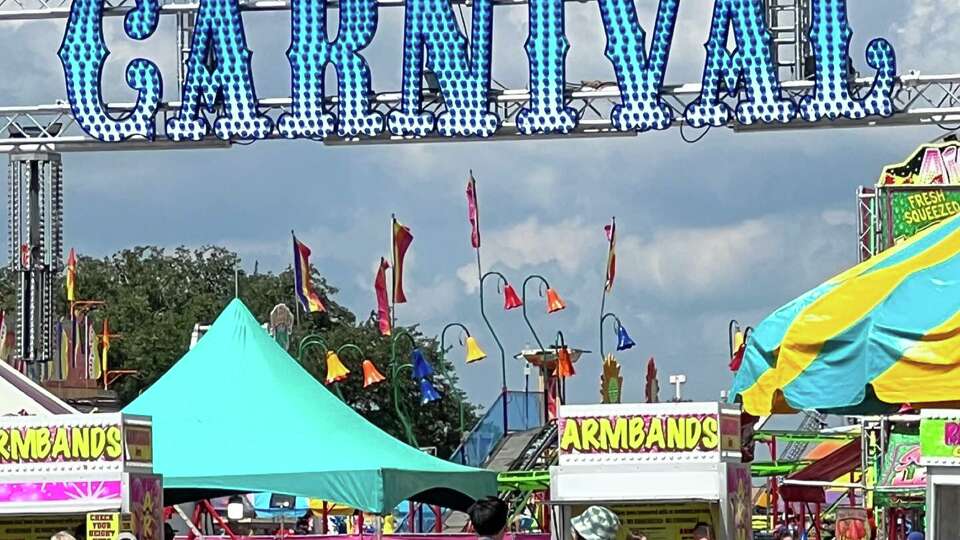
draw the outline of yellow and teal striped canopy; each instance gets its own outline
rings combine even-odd
[[[761,323],[749,337],[741,366],[735,378],[730,398],[742,402],[745,412],[759,416],[803,410],[855,413],[877,412],[908,403],[914,406],[956,405],[960,400],[960,216],[952,218],[844,272],[775,311]]]

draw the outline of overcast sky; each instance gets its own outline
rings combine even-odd
[[[241,253],[247,268],[279,270],[290,264],[290,229],[314,250],[313,264],[341,291],[337,300],[363,316],[376,306],[372,285],[376,262],[389,251],[389,216],[393,211],[415,234],[405,274],[409,304],[397,308],[400,323],[422,323],[427,332],[436,332],[448,321],[459,320],[471,327],[491,356],[486,362],[457,368],[472,399],[486,405],[499,390],[496,348],[479,318],[475,265],[465,214],[464,185],[471,167],[479,183],[485,269],[501,270],[518,286],[527,274],[542,273],[567,301],[567,311],[547,317],[536,294],[529,295],[535,323],[544,338],[562,329],[571,345],[597,351],[599,306],[606,252],[603,227],[614,214],[618,224],[618,279],[606,307],[617,313],[639,346],[619,356],[625,372],[625,401],[642,400],[645,360],[654,355],[660,368],[662,395],[668,392],[666,374],[686,372],[688,397],[714,400],[731,382],[726,367],[726,324],[732,317],[753,325],[778,306],[856,262],[855,189],[874,182],[885,164],[902,161],[917,145],[941,134],[937,129],[887,128],[741,134],[714,129],[699,144],[685,144],[677,130],[628,138],[342,147],[306,142],[261,142],[228,150],[92,153],[65,155],[66,243],[85,255],[102,256],[132,245],[223,245]],[[862,51],[869,40],[883,35],[894,43],[900,72],[949,73],[960,72],[960,5],[954,0],[850,0],[855,62],[867,74]],[[0,105],[50,103],[65,96],[57,51],[62,33],[62,22],[6,23],[0,39],[7,53],[0,60]],[[289,76],[284,51],[289,41],[289,13],[245,15],[259,97],[288,96]],[[130,57],[145,56],[161,64],[167,84],[165,99],[175,99],[175,43],[170,19],[143,45],[122,38],[113,19],[107,33],[112,60],[105,71],[108,98],[129,101],[133,94],[123,86],[123,69]],[[572,46],[567,63],[567,80],[614,79],[603,52],[605,42],[596,3],[568,3],[567,30]],[[683,1],[668,73],[668,83],[699,82],[712,3],[705,0]],[[494,22],[494,79],[512,88],[526,87],[526,8],[499,7]],[[377,39],[367,54],[377,91],[399,88],[402,9],[383,9]],[[584,355],[568,388],[572,402],[594,402],[598,396],[599,355]],[[495,289],[490,287],[493,320],[510,352],[532,342],[519,312],[499,313]],[[641,0],[642,25],[652,30],[654,1]],[[510,387],[522,388],[522,365],[509,361]]]

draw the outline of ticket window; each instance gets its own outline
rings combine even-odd
[[[960,512],[956,512],[960,505],[960,485],[942,484],[934,484],[935,515],[935,524],[936,538],[931,540],[957,540],[957,531],[960,531]]]

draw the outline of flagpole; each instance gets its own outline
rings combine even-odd
[[[494,271],[484,275],[482,268],[480,245],[483,242],[478,242],[478,246],[475,248],[476,256],[481,315],[499,350],[501,359],[501,383],[502,415],[504,434],[508,433],[509,429],[508,394],[508,389],[506,369],[505,351],[501,342],[485,313],[484,292],[484,280],[487,275],[495,274]],[[479,235],[479,197],[475,179],[472,174],[472,168],[469,172],[470,181],[473,183],[473,201],[476,211],[476,229]],[[505,285],[507,280],[501,275],[497,275]]]
[[[292,277],[294,281],[293,288],[294,292],[295,320],[295,324],[298,325],[300,324],[300,305],[296,289],[296,275],[297,269],[292,267],[293,270]],[[293,229],[291,229],[291,234],[294,248],[295,252],[294,264],[295,266],[297,260],[296,253],[297,249],[295,233]]]
[[[397,280],[396,254],[395,233],[396,218],[394,213],[391,214],[390,237],[391,269],[390,313],[391,325],[391,331],[395,328],[396,324],[395,304],[396,300]]]
[[[599,329],[599,347],[601,358],[601,362],[605,361],[604,354],[604,346],[603,325],[605,313],[605,301],[609,291],[608,284],[610,266],[610,248],[614,240],[615,236],[615,217],[611,217],[611,227],[613,227],[610,238],[608,240],[608,245],[607,262],[604,274],[604,282],[600,308]]]

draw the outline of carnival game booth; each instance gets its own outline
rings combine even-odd
[[[153,473],[151,424],[148,418],[122,414],[65,414],[42,416],[21,416],[0,418],[0,540],[48,540],[55,533],[62,530],[73,532],[79,527],[86,527],[87,539],[116,539],[121,532],[131,533],[139,540],[163,540],[163,489],[161,477]]]
[[[717,540],[749,540],[751,536],[752,491],[749,467],[741,462],[740,411],[737,407],[715,403],[640,404],[568,405],[559,407],[560,463],[550,469],[550,494],[556,509],[555,524],[566,524],[590,505],[604,505],[617,513],[621,521],[620,540],[644,536],[649,540],[687,540],[698,523],[710,524]],[[571,540],[571,533],[564,525],[554,529],[555,540]]]
[[[927,488],[927,510],[928,540],[955,540],[960,530],[960,465],[960,410],[931,410],[922,412],[920,428],[921,462],[926,468]]]
[[[239,299],[231,301],[194,348],[123,411],[151,416],[155,435],[155,470],[163,474],[168,505],[237,494],[265,492],[330,501],[371,514],[386,516],[402,501],[409,500],[463,511],[477,498],[497,495],[497,473],[449,463],[401,442],[375,426],[336,397],[294,360],[259,324]],[[208,504],[201,504],[193,517],[198,524],[206,511],[227,532],[231,525]]]

